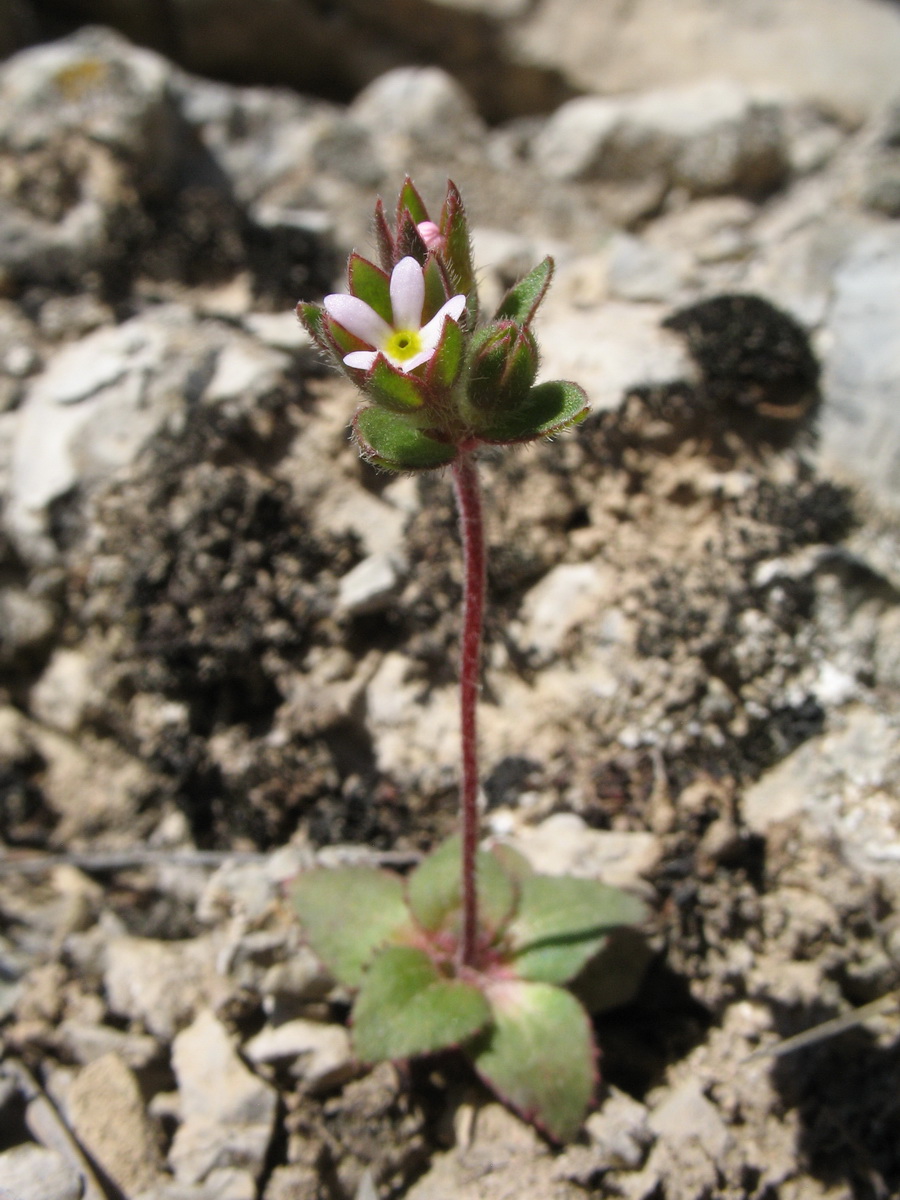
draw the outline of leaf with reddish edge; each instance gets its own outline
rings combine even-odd
[[[571,1141],[579,1132],[591,1103],[596,1081],[596,1049],[587,1013],[569,992],[549,984],[499,979],[488,984],[487,993],[493,1022],[465,1049],[479,1075],[499,1097],[558,1142]]]
[[[296,312],[300,322],[310,335],[315,343],[324,351],[333,352],[333,346],[326,334],[325,327],[326,315],[322,307],[316,304],[301,301],[296,307]]]
[[[399,229],[403,221],[403,212],[408,212],[416,225],[428,220],[428,212],[421,198],[410,177],[406,176],[398,198],[397,213],[397,224]]]
[[[375,230],[377,246],[382,267],[389,273],[400,257],[395,254],[394,238],[387,220],[382,199],[379,197],[376,202],[375,211]]]
[[[636,897],[596,880],[562,876],[533,875],[521,879],[519,908],[507,931],[510,950],[510,964],[516,975],[525,980],[562,984],[574,978],[587,962],[602,950],[611,932],[615,929],[640,923],[645,917],[644,906]]]
[[[450,318],[446,318],[443,325],[440,339],[433,355],[427,365],[426,375],[429,385],[438,390],[445,391],[453,387],[461,371],[465,349],[463,332],[458,324]]]
[[[395,245],[396,252],[400,258],[407,256],[413,257],[420,265],[424,267],[428,253],[426,245],[418,231],[417,226],[410,213],[405,210],[399,222]]]
[[[490,1021],[491,1012],[483,993],[474,985],[444,975],[424,950],[409,946],[391,946],[376,954],[365,976],[353,1010],[353,1045],[358,1058],[367,1062],[410,1057],[456,1046],[478,1033]]]
[[[354,429],[359,447],[363,455],[375,465],[394,471],[409,472],[436,468],[447,465],[458,455],[458,449],[455,445],[441,441],[414,427],[403,416],[372,405],[361,409],[354,418]]]
[[[461,195],[455,184],[448,180],[446,199],[443,206],[439,225],[441,233],[446,240],[445,256],[451,268],[454,286],[462,293],[469,295],[475,294],[475,278],[470,237],[467,218]]]
[[[494,320],[511,319],[522,325],[529,326],[549,286],[554,270],[553,258],[547,257],[508,291],[497,310]]]
[[[413,412],[423,407],[428,397],[427,388],[422,380],[395,367],[380,353],[366,375],[365,392],[378,405],[395,413],[406,413]]]
[[[461,868],[461,837],[455,834],[443,843],[412,872],[407,883],[407,894],[410,911],[420,926],[429,933],[445,930],[458,936],[462,917]],[[514,880],[504,871],[498,858],[488,851],[478,851],[476,858],[476,878],[479,926],[493,939],[509,920],[515,910],[518,898],[518,890]]]
[[[579,385],[565,381],[553,381],[535,385],[527,394],[522,402],[510,410],[492,414],[490,420],[481,423],[477,429],[478,438],[488,443],[503,444],[534,441],[554,434],[581,421],[588,415],[590,408],[586,393]]]
[[[351,294],[361,299],[367,304],[384,320],[390,324],[392,320],[392,305],[390,295],[390,276],[374,264],[353,251],[348,262],[348,271],[349,287]]]
[[[399,876],[373,868],[361,866],[327,869],[315,869],[301,874],[293,885],[292,898],[309,945],[340,983],[353,988],[361,985],[364,969],[378,948],[393,937],[411,928],[410,914],[405,902],[403,885]]]
[[[512,846],[503,842],[494,844],[490,848],[490,853],[497,859],[505,873],[512,879],[519,882],[527,876],[534,874],[534,870],[526,857]]]

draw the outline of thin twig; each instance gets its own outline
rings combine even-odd
[[[900,988],[883,996],[846,1014],[831,1019],[774,1044],[757,1049],[744,1060],[746,1063],[766,1058],[778,1058],[836,1035],[860,1024],[872,1017],[888,1012],[900,1003]]]
[[[220,850],[172,850],[144,847],[115,852],[35,854],[28,854],[0,857],[0,874],[38,874],[62,865],[72,866],[88,873],[112,872],[144,866],[171,866],[187,868],[217,868],[226,863],[263,863],[271,857],[270,853]],[[412,851],[378,851],[363,847],[352,847],[352,859],[385,867],[407,867],[419,861],[420,855]],[[339,856],[343,847],[327,847],[324,854],[329,857]],[[346,848],[347,854],[351,855],[351,848]]]

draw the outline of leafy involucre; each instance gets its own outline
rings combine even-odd
[[[495,315],[495,320],[511,319],[526,327],[532,320],[549,286],[554,268],[553,260],[548,257],[511,288],[501,302]]]
[[[437,468],[448,464],[458,455],[457,447],[431,437],[411,425],[401,416],[381,408],[369,407],[357,413],[354,424],[361,451],[375,465],[398,471],[413,471]]]
[[[513,981],[492,984],[489,993],[493,1023],[466,1049],[475,1067],[488,1086],[525,1117],[542,1127],[551,1137],[563,1143],[576,1135],[583,1122],[593,1094],[595,1078],[595,1049],[587,1014],[570,993],[549,984]]]
[[[390,324],[392,320],[392,306],[390,296],[390,280],[389,275],[370,262],[354,252],[350,257],[348,264],[348,273],[351,293],[366,303],[384,320]]]
[[[367,375],[366,384],[368,394],[377,404],[394,413],[406,413],[421,408],[425,402],[425,393],[423,385],[419,379],[394,367],[383,356],[379,355]]]
[[[479,428],[479,437],[490,443],[504,443],[530,441],[553,434],[583,419],[589,413],[589,404],[585,391],[578,385],[563,380],[543,383],[531,388],[524,400],[510,411],[493,414],[491,420]]]
[[[404,899],[402,882],[398,876],[369,867],[347,867],[306,871],[294,882],[293,901],[310,946],[339,982],[350,987],[358,987],[362,981],[364,968],[376,951],[393,934],[411,923]]]
[[[367,972],[353,1010],[353,1042],[356,1053],[363,1061],[404,1058],[435,1051],[457,1045],[478,1033],[490,1019],[490,1009],[482,992],[472,985],[442,975],[429,956],[422,950],[407,946],[392,946],[379,951]]]

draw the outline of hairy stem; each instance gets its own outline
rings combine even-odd
[[[463,622],[460,647],[460,687],[462,771],[461,785],[463,926],[461,949],[462,965],[474,965],[477,955],[477,931],[478,911],[476,881],[476,857],[479,821],[477,804],[478,788],[477,730],[476,718],[485,595],[486,561],[483,514],[477,466],[471,453],[463,453],[452,463],[454,490],[460,518],[464,556],[464,581]]]

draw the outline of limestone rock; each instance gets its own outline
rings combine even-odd
[[[892,226],[878,226],[858,239],[842,260],[833,278],[834,298],[827,316],[828,353],[823,379],[824,402],[821,429],[823,465],[850,479],[870,493],[876,502],[894,513],[900,513],[900,433],[896,419],[900,400],[900,274],[900,230]]]
[[[276,1026],[266,1026],[243,1047],[245,1055],[254,1063],[275,1062],[282,1060],[296,1060],[292,1070],[311,1090],[325,1090],[352,1077],[354,1065],[349,1036],[344,1026],[299,1019],[295,1019]]]
[[[223,983],[218,981],[215,971],[215,950],[209,938],[167,942],[120,936],[110,941],[106,952],[105,985],[110,1007],[114,1013],[142,1022],[150,1032],[167,1039],[172,1038],[178,1029],[193,1019],[201,1005],[213,999]]]
[[[787,160],[780,108],[770,101],[755,97],[736,84],[708,81],[690,87],[652,92],[625,98],[585,97],[567,102],[550,119],[534,144],[534,160],[545,175],[556,180],[624,180],[661,175],[669,186],[682,187],[694,196],[727,191],[759,195],[774,189],[786,176]]]
[[[82,1194],[82,1181],[80,1176],[64,1158],[54,1151],[31,1143],[24,1143],[0,1153],[0,1200],[79,1200]]]
[[[277,1097],[275,1090],[248,1070],[241,1061],[226,1030],[210,1011],[202,1011],[190,1026],[176,1037],[173,1049],[173,1064],[178,1083],[182,1122],[177,1131],[168,1157],[179,1182],[199,1183],[219,1168],[240,1168],[258,1178],[263,1166],[274,1126]]]
[[[156,1182],[162,1166],[155,1130],[147,1117],[144,1102],[135,1076],[115,1053],[107,1053],[81,1069],[67,1090],[66,1105],[71,1122],[80,1142],[109,1179],[127,1196],[140,1191]]]

